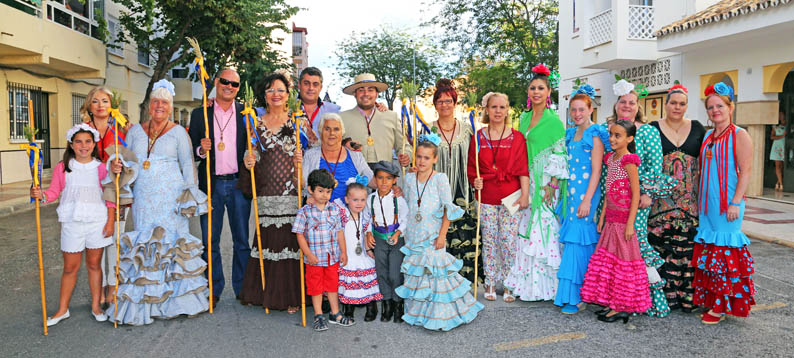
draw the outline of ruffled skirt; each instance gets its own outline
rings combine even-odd
[[[427,329],[448,331],[462,324],[472,322],[484,306],[474,298],[470,291],[472,286],[471,282],[461,276],[458,272],[463,265],[462,260],[456,259],[444,250],[436,250],[432,248],[420,248],[418,252],[405,247],[400,250],[406,255],[400,268],[405,277],[405,283],[394,291],[405,300],[405,312],[402,317],[405,322],[411,325],[420,325]]]
[[[297,238],[291,231],[291,225],[287,224],[277,228],[275,224],[261,228],[260,232],[263,249],[263,268],[265,276],[265,291],[262,290],[260,263],[256,237],[253,238],[251,257],[246,267],[240,294],[240,302],[244,304],[259,305],[270,309],[285,310],[289,307],[298,307],[300,303],[300,269]]]
[[[116,320],[123,324],[140,325],[153,323],[154,318],[171,318],[181,315],[195,315],[205,311],[209,308],[207,282],[203,275],[207,263],[200,257],[203,247],[201,240],[189,234],[169,231],[158,225],[152,229],[125,233],[121,238],[119,273],[120,277],[118,296],[118,310],[116,316],[114,305],[110,306],[106,311],[112,321]]]
[[[356,305],[363,304],[383,299],[378,284],[376,270],[374,266],[368,269],[356,269],[350,270],[340,267],[339,272],[339,301],[344,304],[352,304]]]
[[[562,259],[557,276],[559,282],[554,304],[558,306],[563,306],[567,304],[576,305],[582,301],[580,293],[589,262],[599,239],[596,224],[588,219],[574,218],[573,220],[565,221],[560,231],[560,238],[563,245]]]
[[[558,285],[557,272],[560,266],[561,258],[559,240],[560,226],[553,212],[544,205],[539,209],[540,213],[533,213],[529,210],[525,210],[519,227],[519,233],[527,233],[528,235],[519,234],[518,240],[518,250],[515,261],[504,283],[505,287],[513,291],[514,295],[523,301],[554,300]]]
[[[710,308],[714,313],[727,314],[742,317],[749,316],[751,306],[755,304],[754,297],[755,291],[752,276],[754,272],[753,259],[746,247],[735,248],[702,243],[695,243],[692,265],[696,268],[693,282],[694,292],[694,304]]]
[[[606,222],[602,231],[602,235],[590,260],[581,291],[581,297],[583,301],[609,307],[614,310],[622,312],[632,312],[643,313],[651,307],[651,299],[647,273],[645,263],[642,258],[636,237],[631,240],[625,240],[625,224],[613,222]]]

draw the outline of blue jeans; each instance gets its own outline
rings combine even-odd
[[[224,214],[228,209],[228,216],[233,242],[232,285],[235,295],[239,295],[242,288],[242,283],[247,263],[251,252],[248,235],[249,231],[249,222],[251,207],[251,200],[245,198],[237,187],[237,180],[219,180],[214,181],[212,200],[213,214],[212,231],[213,295],[220,297],[225,285],[220,245]],[[200,216],[200,221],[202,233],[202,241],[205,247],[202,257],[207,262],[207,235],[208,219],[206,214]],[[205,277],[208,277],[208,271],[205,271]]]

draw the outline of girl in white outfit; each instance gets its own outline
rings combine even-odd
[[[115,203],[102,200],[102,189],[100,182],[107,174],[107,170],[100,160],[96,144],[99,140],[99,133],[87,124],[80,124],[71,128],[67,133],[68,146],[64,154],[63,160],[54,168],[52,181],[49,188],[43,192],[39,186],[31,188],[30,195],[47,203],[62,198],[57,210],[61,228],[61,249],[64,260],[64,265],[61,283],[59,308],[55,315],[47,318],[47,325],[51,326],[70,317],[69,304],[77,279],[77,275],[82,259],[82,253],[86,250],[86,258],[92,302],[91,306],[92,314],[97,321],[106,321],[108,317],[103,312],[99,304],[102,279],[100,264],[103,248],[111,244],[114,227]]]

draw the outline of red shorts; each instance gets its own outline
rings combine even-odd
[[[336,263],[330,266],[314,266],[307,264],[305,266],[306,270],[305,275],[306,284],[307,288],[306,293],[311,296],[321,295],[325,292],[329,292],[336,293],[338,290],[339,280],[339,276],[338,272],[339,264]]]

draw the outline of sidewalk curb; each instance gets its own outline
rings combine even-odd
[[[794,249],[794,242],[775,238],[760,234],[744,231],[743,231],[746,235],[752,239],[779,245]]]

